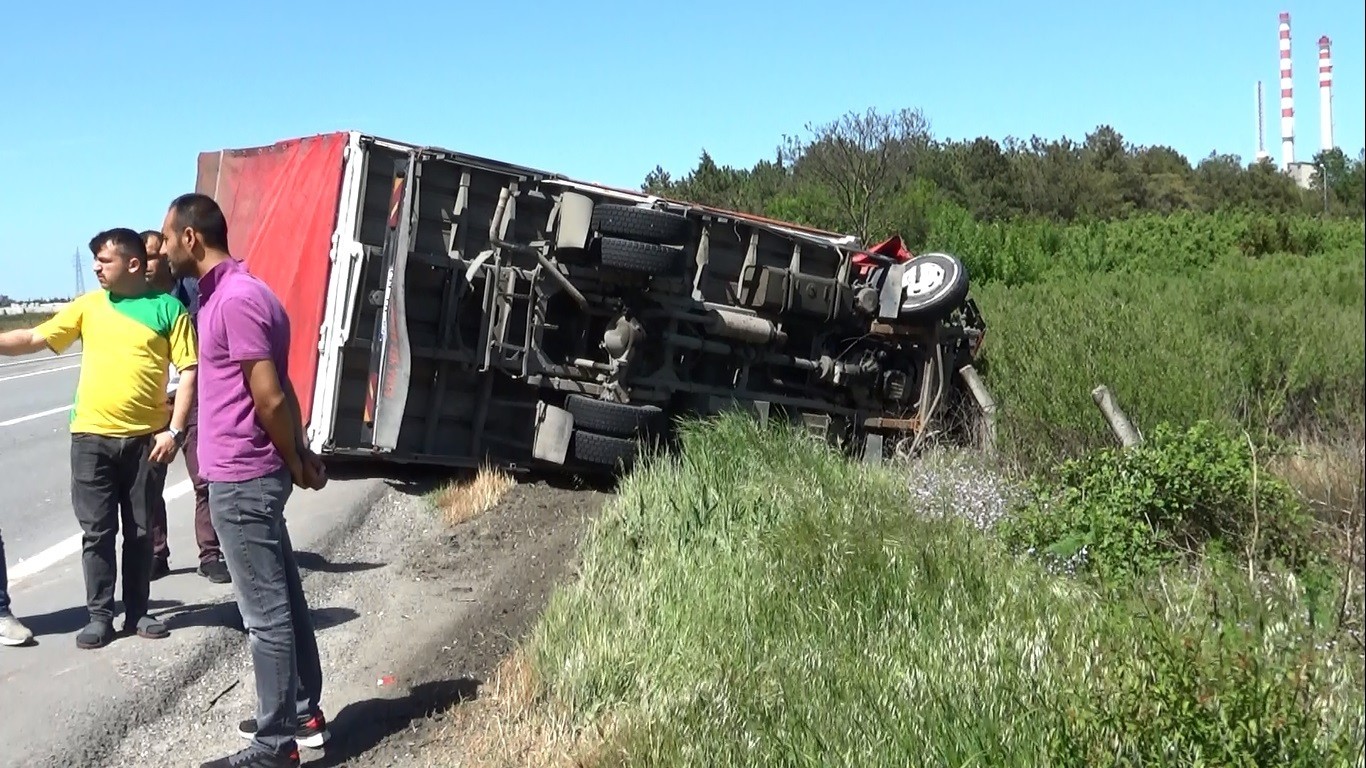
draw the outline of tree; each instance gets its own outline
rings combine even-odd
[[[641,190],[646,193],[656,195],[664,195],[670,193],[674,185],[669,173],[660,166],[656,165],[655,169],[646,175],[644,182],[641,186]]]
[[[876,232],[885,232],[888,225],[887,203],[914,173],[918,154],[930,143],[929,123],[919,110],[903,109],[891,114],[881,114],[870,107],[864,114],[849,112],[832,122],[815,127],[805,126],[810,138],[784,136],[779,152],[780,162],[793,168],[795,176],[809,175],[830,188],[834,196],[843,229],[866,241]]]
[[[1322,170],[1315,175],[1313,187],[1322,201],[1325,182],[1332,200],[1352,215],[1362,215],[1366,205],[1366,178],[1363,172],[1363,160],[1366,160],[1366,149],[1358,160],[1351,160],[1339,147],[1319,152],[1313,157],[1313,164]]]
[[[723,167],[702,149],[695,168],[679,179],[658,165],[645,176],[643,191],[857,235],[865,243],[896,232],[915,243],[945,218],[994,222],[1026,217],[1065,223],[1082,220],[1108,220],[1140,213],[1235,210],[1268,215],[1322,210],[1323,187],[1306,191],[1268,160],[1246,165],[1238,155],[1212,153],[1195,165],[1169,146],[1132,146],[1113,126],[1099,125],[1080,141],[1061,138],[936,140],[920,110],[902,109],[888,114],[871,109],[807,128],[803,137],[784,136],[775,159],[761,160],[750,168]],[[1325,168],[1332,215],[1366,215],[1366,152],[1354,160],[1335,150],[1315,158]]]

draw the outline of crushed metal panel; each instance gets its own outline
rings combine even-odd
[[[418,159],[410,155],[406,168],[395,174],[390,202],[390,215],[384,249],[386,265],[386,285],[372,349],[373,402],[371,446],[380,451],[393,451],[397,446],[407,399],[411,362],[407,330],[405,277],[408,253],[411,244],[410,227],[413,200],[417,187]]]

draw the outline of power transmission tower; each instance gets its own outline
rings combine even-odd
[[[79,249],[73,255],[73,264],[75,272],[76,286],[76,292],[73,297],[79,297],[85,293],[85,264]]]

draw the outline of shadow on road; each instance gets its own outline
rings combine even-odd
[[[173,631],[193,627],[225,627],[240,633],[246,632],[240,612],[234,601],[223,602],[190,604],[160,613],[157,617],[166,623],[167,628]],[[321,631],[347,623],[359,617],[359,613],[351,608],[339,607],[314,608],[310,610],[316,632]]]
[[[456,704],[473,700],[482,681],[471,678],[460,678],[455,680],[427,682],[414,687],[406,696],[397,698],[376,698],[354,703],[339,711],[328,725],[333,737],[327,744],[322,758],[307,762],[308,768],[325,768],[345,765],[374,749],[386,738],[405,728],[410,722],[445,710]]]
[[[320,554],[306,551],[295,551],[296,563],[301,571],[307,571],[329,573],[351,573],[371,570],[384,567],[385,563],[355,562],[333,562],[328,560]]]
[[[58,610],[44,614],[25,616],[23,620],[33,633],[36,638],[53,635],[74,634],[84,628],[89,621],[89,614],[86,607],[82,605]],[[181,605],[180,601],[151,599],[149,603],[150,610],[154,612],[160,609],[174,608]],[[116,629],[122,625],[122,602],[116,602],[114,625]]]

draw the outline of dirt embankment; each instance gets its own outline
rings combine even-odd
[[[478,697],[486,680],[529,629],[556,585],[572,575],[577,545],[586,522],[597,513],[607,494],[600,490],[536,481],[514,485],[498,482],[475,484],[473,493],[440,494],[420,485],[397,485],[377,505],[353,536],[328,557],[301,555],[306,587],[317,624],[325,675],[323,704],[331,722],[332,739],[323,751],[303,750],[306,766],[408,766],[443,763],[440,752],[460,745],[452,737],[453,705]],[[204,673],[165,717],[127,739],[106,764],[193,766],[245,744],[235,734],[236,722],[254,714],[254,685],[245,634],[240,648]],[[432,509],[433,501],[457,507],[444,515]]]

